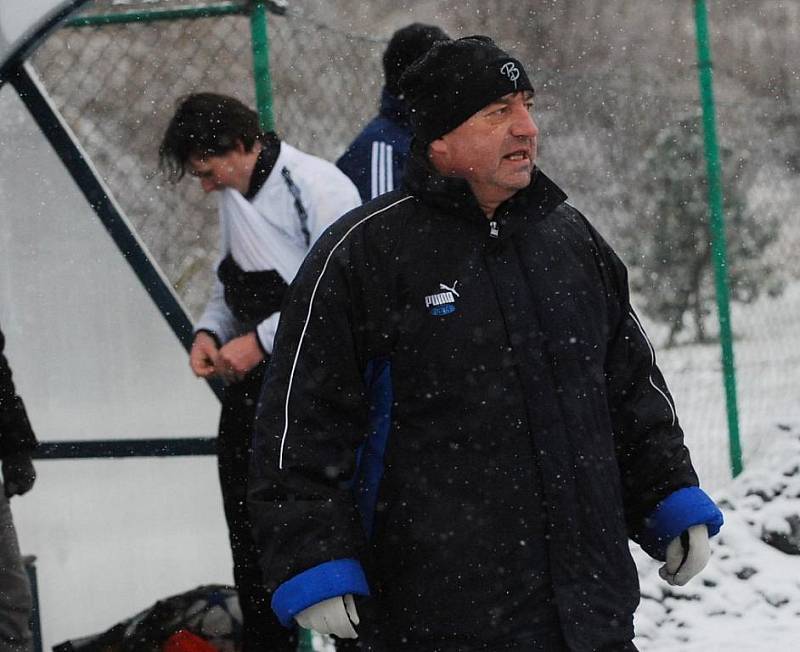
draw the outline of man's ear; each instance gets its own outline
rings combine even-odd
[[[447,144],[443,138],[438,138],[430,143],[429,148],[429,155],[434,155],[441,156],[446,154],[448,149]]]
[[[430,161],[440,172],[446,169],[449,151],[447,142],[442,138],[438,138],[430,143],[428,147],[428,157]]]
[[[243,143],[240,139],[236,139],[234,147],[234,151],[235,151],[239,154],[243,154],[249,151],[245,147]]]

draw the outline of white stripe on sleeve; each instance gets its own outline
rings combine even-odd
[[[397,205],[413,198],[410,194],[366,216],[350,227],[335,245],[330,250],[320,273],[314,285],[309,302],[307,313],[299,339],[293,363],[290,371],[284,406],[284,427],[281,439],[278,468],[283,470],[283,458],[290,420],[289,415],[289,402],[295,373],[305,335],[310,321],[316,294],[323,276],[333,255],[339,247],[357,227],[373,217],[392,208]]]
[[[386,148],[386,192],[392,191],[394,189],[393,172],[393,147],[387,143]]]
[[[641,334],[649,349],[651,357],[651,365],[655,367],[655,354],[654,349],[641,324],[637,316],[632,311],[628,313],[637,326]],[[667,395],[655,384],[651,374],[648,378],[651,385],[664,399],[667,403],[672,416],[672,420],[671,424],[674,425],[676,421],[676,414],[674,406]]]
[[[372,143],[371,164],[371,198],[378,196],[378,160],[380,143],[376,141]]]
[[[386,153],[386,144],[382,142],[379,145],[378,182],[378,194],[380,195],[385,193],[386,189],[386,173],[385,169]]]

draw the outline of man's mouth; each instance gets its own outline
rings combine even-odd
[[[529,151],[525,150],[517,150],[506,155],[502,158],[515,162],[526,161],[530,160],[530,155]]]

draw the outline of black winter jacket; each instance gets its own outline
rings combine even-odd
[[[5,341],[4,334],[0,330],[0,460],[19,452],[31,451],[38,445],[26,413],[22,400],[16,393],[9,364],[4,354]]]
[[[257,418],[251,484],[251,507],[266,577],[283,579],[273,597],[273,608],[287,626],[297,612],[323,599],[345,593],[372,594],[359,605],[367,649],[464,650],[501,648],[594,650],[632,640],[632,616],[639,599],[637,575],[628,547],[628,536],[641,541],[653,555],[662,557],[667,542],[690,525],[707,522],[713,534],[720,526],[719,512],[698,485],[671,400],[649,343],[629,303],[625,267],[601,237],[546,176],[537,171],[530,186],[500,206],[490,224],[465,182],[440,177],[414,158],[407,169],[406,190],[392,192],[344,216],[318,241],[289,290]]]

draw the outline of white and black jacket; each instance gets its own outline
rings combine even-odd
[[[670,396],[641,325],[629,303],[625,266],[547,176],[537,171],[530,185],[499,207],[490,224],[465,182],[438,176],[417,158],[407,167],[406,190],[389,193],[346,215],[319,239],[289,290],[257,417],[249,502],[266,578],[279,578],[271,604],[287,626],[297,612],[325,598],[348,593],[361,594],[359,630],[365,649],[472,650],[554,643],[543,649],[588,651],[631,642],[633,613],[639,599],[637,573],[627,545],[630,536],[660,559],[668,542],[692,524],[707,523],[713,535],[721,526],[721,513],[698,485]]]
[[[360,203],[358,191],[349,179],[330,162],[308,154],[275,139],[274,146],[279,147],[277,158],[269,162],[267,178],[252,180],[248,199],[234,189],[224,189],[218,196],[221,236],[221,257],[211,298],[195,328],[213,333],[221,344],[254,329],[265,352],[270,354],[280,314],[279,309],[286,289],[314,241],[331,223]]]

